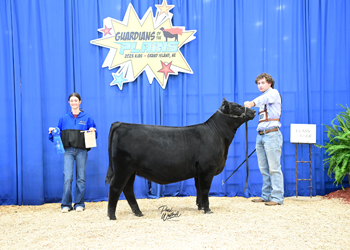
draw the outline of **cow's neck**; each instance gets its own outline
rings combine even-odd
[[[241,119],[233,118],[229,117],[219,113],[220,112],[216,112],[206,121],[207,125],[213,130],[221,137],[229,140],[229,143],[231,143],[234,137],[238,127],[243,123],[238,121]]]

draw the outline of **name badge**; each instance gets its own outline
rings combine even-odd
[[[266,121],[267,119],[267,110],[265,109],[265,105],[259,108],[259,123],[262,122]]]
[[[265,121],[266,119],[266,112],[263,112],[259,114],[259,122]]]

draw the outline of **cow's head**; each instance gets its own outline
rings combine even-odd
[[[256,111],[249,108],[245,108],[245,107],[233,102],[228,102],[224,97],[223,100],[221,107],[219,109],[220,112],[228,116],[235,118],[241,118],[245,121],[253,120],[256,114]]]

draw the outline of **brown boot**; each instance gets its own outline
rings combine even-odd
[[[265,205],[269,206],[282,205],[280,204],[279,203],[274,201],[269,201],[271,202],[265,202]]]
[[[267,202],[263,200],[264,199],[259,198],[257,199],[253,199],[252,202]]]

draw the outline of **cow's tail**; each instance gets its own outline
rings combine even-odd
[[[114,176],[114,170],[112,156],[112,148],[113,136],[115,131],[121,124],[121,122],[116,122],[112,124],[110,129],[108,141],[108,151],[109,161],[109,165],[105,180],[105,184],[111,184],[111,181]]]

